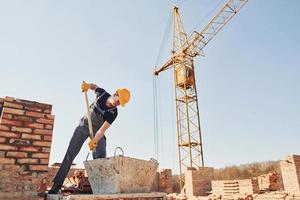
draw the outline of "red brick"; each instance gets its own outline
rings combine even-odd
[[[44,112],[45,113],[51,114],[51,109],[45,109]]]
[[[25,114],[27,116],[29,116],[37,118],[44,118],[44,114],[43,113],[28,111],[26,111]]]
[[[3,108],[3,113],[7,113],[19,115],[24,115],[25,113],[25,111],[24,110],[9,108]]]
[[[50,153],[50,148],[48,148],[42,147],[42,151],[40,152]]]
[[[15,164],[15,159],[13,158],[0,158],[0,163],[3,164],[12,164],[10,165]]]
[[[51,119],[54,120],[55,118],[55,116],[50,114],[47,114],[46,117],[47,119]]]
[[[7,155],[5,156],[10,157],[21,158],[25,158],[29,155],[27,153],[23,152],[7,152]]]
[[[39,135],[29,134],[23,133],[21,136],[22,139],[39,140],[41,140],[41,136]]]
[[[47,109],[51,109],[52,107],[52,105],[43,103],[40,103],[36,102],[35,105],[37,107]]]
[[[47,153],[32,153],[32,158],[47,158],[48,159],[49,158],[49,154]]]
[[[0,137],[0,143],[4,143],[6,140],[6,138],[2,137]]]
[[[5,101],[12,102],[16,99],[15,98],[7,96],[5,97]]]
[[[45,129],[53,130],[51,129],[53,129],[53,125],[45,125]]]
[[[0,131],[0,136],[4,137],[13,138],[19,138],[20,136],[20,134],[12,132]]]
[[[49,163],[49,159],[40,159],[40,164],[43,164],[48,165]]]
[[[18,126],[22,126],[22,123],[20,121],[16,121],[12,120],[2,119],[1,122],[1,124],[5,125]]]
[[[23,128],[17,127],[13,127],[12,126],[11,131],[22,132],[28,133],[32,133],[32,129],[30,128]]]
[[[48,171],[48,165],[29,165],[30,170],[35,171]]]
[[[21,171],[21,169],[22,171],[21,166],[15,165],[5,165],[4,168],[6,170],[17,171]]]
[[[52,136],[49,136],[45,135],[44,138],[45,141],[52,141]]]
[[[42,110],[43,109],[39,108],[32,106],[25,106],[25,110],[37,112],[42,112]]]
[[[4,150],[7,151],[12,150],[13,151],[17,151],[18,147],[17,149],[17,146],[8,145],[4,144],[0,144],[0,150]]]
[[[46,124],[50,124],[53,125],[54,121],[55,120],[49,119],[51,120],[47,119],[40,118],[40,119],[35,120],[40,123]]]
[[[51,130],[39,129],[35,129],[34,132],[36,134],[50,135],[52,135],[52,131]]]
[[[35,159],[25,158],[23,159],[17,159],[17,163],[20,164],[38,164],[38,159]]]
[[[4,103],[4,107],[8,107],[12,108],[23,109],[23,105],[13,103],[5,102]]]
[[[43,129],[44,127],[44,125],[40,123],[35,123],[25,122],[24,125],[24,127],[28,127],[33,128]]]
[[[13,138],[9,139],[9,144],[19,145],[23,145],[26,146],[30,145],[30,141],[29,140],[15,139],[11,139]]]
[[[9,131],[10,129],[10,127],[4,125],[0,125],[0,130]],[[0,121],[1,121],[1,120],[0,119]]]
[[[15,116],[14,114],[13,119],[21,121],[32,122],[33,121],[31,117],[16,115]]]
[[[0,103],[3,103],[4,102],[4,98],[0,98]]]
[[[0,151],[0,157],[3,158],[5,157],[5,151]],[[0,165],[0,172],[1,170],[1,163]]]
[[[34,146],[38,146],[51,147],[51,142],[36,141],[35,141],[33,143]]]
[[[19,151],[30,152],[39,152],[39,148],[37,147],[24,146],[20,146],[19,149]]]
[[[8,119],[9,120],[13,118],[13,115],[11,114],[3,113],[2,118],[3,119]]]

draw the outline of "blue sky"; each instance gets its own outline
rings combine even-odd
[[[80,90],[80,85],[83,80],[96,83],[111,92],[120,87],[128,87],[132,93],[132,100],[124,109],[120,108],[118,118],[107,132],[108,156],[112,156],[116,146],[122,146],[126,155],[147,160],[154,156],[153,97],[153,78],[152,74],[161,46],[163,50],[162,54],[166,56],[170,51],[166,40],[161,44],[173,3],[180,4],[180,11],[186,31],[190,33],[194,30],[201,31],[211,17],[226,1],[212,0],[158,1],[135,0],[129,1],[107,1],[97,0],[81,1],[77,0],[69,1],[48,0],[8,1],[0,0],[0,97],[9,96],[53,104],[53,113],[56,117],[52,145],[50,163],[61,162],[73,132],[80,118],[86,112],[83,95]],[[203,138],[205,162],[207,166],[218,167],[259,161],[284,159],[289,153],[299,154],[300,106],[300,46],[300,17],[299,12],[300,4],[298,0],[250,0],[205,49],[205,57],[198,58],[195,62]],[[158,81],[160,94],[159,152],[158,157],[161,167],[178,170],[176,134],[173,96],[172,71],[161,74]],[[81,166],[88,152],[86,142],[74,162]],[[89,93],[90,101],[95,95]]]

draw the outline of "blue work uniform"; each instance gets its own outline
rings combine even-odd
[[[86,139],[90,136],[89,131],[88,125],[88,121],[85,115],[80,121],[79,125],[77,126],[71,139],[66,153],[60,168],[57,173],[53,181],[55,184],[62,185],[64,181],[75,158],[79,152],[82,146]],[[97,98],[91,106],[91,119],[93,127],[93,132],[94,136],[106,120],[111,125],[118,115],[118,111],[116,107],[110,108],[106,106],[106,101],[111,95],[103,89],[98,87],[95,91]],[[106,137],[104,136],[98,141],[96,149],[93,153],[93,159],[100,158],[106,158]]]

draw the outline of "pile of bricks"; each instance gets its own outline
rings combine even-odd
[[[64,181],[63,186],[63,191],[61,192],[85,193],[91,193],[91,190],[90,185],[87,179],[87,174],[85,169],[83,168],[79,168],[75,166],[71,166],[71,167]],[[48,171],[46,179],[46,183],[47,187],[51,187],[53,183],[52,181],[56,174],[59,169],[60,165],[58,166],[53,166],[52,164],[52,166],[48,168]],[[78,174],[78,173],[80,173],[80,178]],[[84,182],[81,181],[85,180],[84,181]]]
[[[41,190],[40,186],[43,182],[47,174],[52,137],[52,133],[54,121],[54,115],[51,114],[52,106],[48,104],[41,103],[9,97],[0,98],[1,111],[2,110],[0,121],[0,199],[38,199],[37,193]]]
[[[254,194],[259,193],[259,187],[257,179],[244,179],[242,180],[224,180],[212,181],[212,193],[215,194]]]
[[[290,192],[300,192],[300,155],[289,155],[286,159],[280,162],[281,171],[283,180],[284,188],[285,191]]]
[[[279,182],[279,177],[277,173],[275,172],[272,173],[264,174],[257,177],[259,186],[259,190],[262,191],[276,191],[281,189],[282,187],[280,183]]]
[[[193,169],[190,169],[185,172],[185,189],[187,197],[190,198],[196,196],[204,196],[208,194],[208,192],[210,192],[212,188],[211,182],[213,178],[214,170],[213,168],[209,167],[202,167],[197,170]]]

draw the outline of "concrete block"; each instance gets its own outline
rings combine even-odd
[[[120,156],[105,158],[86,161],[84,163],[85,168],[87,172],[89,181],[91,185],[94,194],[103,194],[126,193],[149,192],[153,183],[158,165],[158,163],[152,160],[148,161],[127,157]]]

